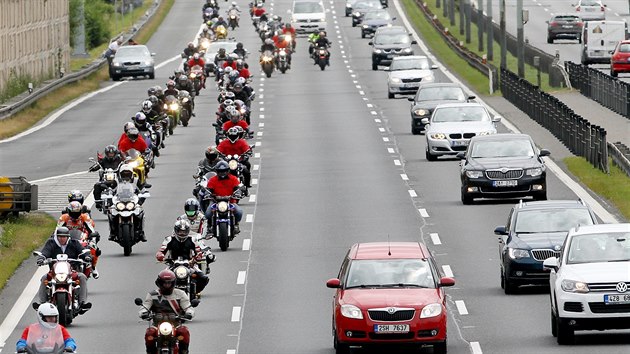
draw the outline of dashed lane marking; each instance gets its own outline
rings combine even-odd
[[[422,208],[420,209],[418,209],[420,213],[420,215],[424,218],[428,218],[429,216],[429,215],[426,209]]]
[[[402,179],[402,180],[407,181],[409,180],[408,176],[405,174],[400,174],[400,175]]]
[[[467,315],[469,314],[465,304],[463,300],[456,300],[455,303],[459,313],[461,314],[459,315]]]
[[[252,223],[253,221],[253,216],[254,218],[253,214],[247,214],[246,218],[246,222],[248,223]]]
[[[434,245],[441,245],[442,243],[437,233],[430,233],[430,236],[432,241]]]
[[[413,197],[417,197],[417,194],[415,190],[408,190],[409,195],[413,198]]]
[[[387,152],[392,154],[395,153],[395,149],[391,148],[386,149],[389,151]]]
[[[470,342],[470,346],[473,354],[481,354],[483,353],[481,349],[480,343],[478,342]]]
[[[450,266],[451,265],[442,265],[443,272],[445,276],[449,277],[453,277],[454,275],[452,270]]]
[[[251,239],[244,239],[243,241],[242,250],[245,251],[249,251],[251,247]]]
[[[239,271],[237,277],[237,282],[236,280],[237,285],[242,285],[245,283],[246,275],[246,271]]]
[[[396,159],[395,158],[394,163],[396,166],[400,166],[401,164],[400,160]]]
[[[250,201],[252,203],[256,201],[256,194],[251,194],[249,198],[249,203]]]
[[[241,308],[240,306],[234,306],[232,310],[231,321],[232,322],[239,322],[240,318]]]

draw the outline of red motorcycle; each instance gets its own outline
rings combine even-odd
[[[203,87],[205,81],[205,77],[203,68],[202,67],[198,65],[194,65],[190,70],[189,79],[193,82],[193,86],[197,96],[200,94],[200,91]]]

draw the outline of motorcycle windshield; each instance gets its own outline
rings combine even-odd
[[[66,262],[56,262],[54,266],[54,273],[57,274],[70,274],[71,270],[70,268],[70,264]]]
[[[26,341],[31,353],[58,353],[63,352],[64,346],[64,341],[61,327],[58,325],[51,329],[50,328],[46,328],[38,324],[34,324],[30,326]]]
[[[135,195],[135,189],[134,185],[128,182],[125,182],[121,183],[117,186],[116,195],[119,201],[124,202],[132,201],[132,200]]]
[[[167,97],[166,95],[165,102],[166,104],[170,104],[175,102],[178,100],[172,95],[168,95]]]
[[[135,160],[142,155],[140,153],[138,150],[132,148],[127,151],[127,154],[130,161],[134,161]]]

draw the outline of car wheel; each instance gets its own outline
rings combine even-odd
[[[505,289],[504,277],[504,273],[503,268],[501,268],[500,273],[500,285],[502,289]]]
[[[502,277],[503,281],[503,285],[504,293],[507,295],[511,295],[517,293],[518,289],[518,286],[510,281],[505,275]]]
[[[618,73],[616,72],[611,68],[610,73],[611,76],[614,77],[618,77]]]
[[[111,77],[113,81],[120,81],[121,79],[121,77],[116,75],[112,75],[112,77]]]
[[[365,38],[366,36],[365,32],[362,31],[361,34],[361,38]]]
[[[436,354],[446,354],[447,352],[447,342],[446,340],[443,342],[433,344],[433,353]]]
[[[388,91],[388,99],[392,99],[395,98],[395,94],[391,92]]]
[[[377,69],[378,71],[378,63],[374,61],[372,63],[372,70],[376,71]]]
[[[350,348],[348,344],[340,343],[338,340],[336,333],[335,332],[333,339],[333,345],[336,354],[349,354],[350,352]]]
[[[428,161],[437,161],[438,157],[434,155],[430,154],[428,150],[425,150],[425,156]]]
[[[357,23],[356,25],[355,21],[352,22],[352,27],[356,27]]]
[[[554,312],[553,313],[553,308],[550,313],[551,313],[551,325],[552,335],[553,337],[557,337],[557,319]]]
[[[149,76],[149,79],[155,79],[155,73],[151,73]]]
[[[464,205],[469,205],[473,203],[474,198],[473,198],[464,192],[464,186],[462,186],[461,191],[461,200]]]
[[[552,44],[554,41],[552,37],[550,36],[548,36],[547,39],[547,43]]]
[[[574,343],[574,331],[561,317],[556,317],[556,323],[557,343],[560,345],[570,345]]]
[[[582,37],[580,36],[579,35],[577,39],[579,44],[583,43],[582,42]]]

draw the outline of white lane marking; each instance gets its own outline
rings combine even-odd
[[[50,180],[55,179],[64,178],[79,175],[86,174],[90,172],[84,171],[79,171],[81,172],[77,172],[63,175],[49,177],[37,180],[30,181],[30,183],[39,183]]]
[[[226,354],[236,354],[236,350],[234,349],[228,349],[226,352]]]
[[[258,126],[260,127],[264,127],[265,123],[261,122],[261,124],[260,122]]]
[[[253,221],[253,214],[247,214],[246,217],[246,222],[248,223],[252,223]]]
[[[394,162],[394,163],[396,166],[400,166],[401,164],[400,160],[395,159]]]
[[[361,89],[362,88],[361,85],[356,85],[357,90],[358,89]]]
[[[264,112],[265,110],[265,108],[263,107],[261,107],[259,108],[260,112]]]
[[[264,119],[265,117],[265,115],[264,114],[260,114],[259,117],[260,119]]]
[[[482,349],[481,351],[480,343],[478,342],[470,342],[471,349],[473,354],[483,354]]]
[[[263,136],[263,132],[262,131],[258,131],[260,132],[257,132],[257,136]]]
[[[373,106],[373,104],[368,103],[367,106],[368,108],[372,108]]]
[[[371,111],[369,112],[373,115],[377,115],[377,112],[375,111]]]
[[[412,197],[417,197],[417,194],[415,190],[408,190],[409,195]]]
[[[459,313],[461,314],[459,315],[467,315],[469,314],[465,304],[463,300],[456,300],[455,303]]]
[[[264,94],[260,94],[262,95],[259,95],[260,99],[263,99],[264,98]]]
[[[265,77],[260,77],[260,81],[265,81]]]
[[[428,218],[429,216],[429,215],[426,209],[422,208],[417,210],[419,210],[419,212],[423,218]]]
[[[389,138],[388,137],[384,137],[381,139],[385,142],[389,142]]]
[[[379,130],[380,132],[384,132],[387,130],[384,128],[380,127]]]
[[[243,241],[242,250],[245,251],[249,251],[251,247],[251,239],[244,239]]]
[[[348,70],[349,73],[353,73],[353,70]]]
[[[259,85],[260,87],[264,87],[264,82],[260,82]]]
[[[252,178],[251,183],[253,185],[257,185],[258,183],[258,179],[254,178]]]
[[[232,310],[231,321],[232,322],[239,322],[240,318],[241,308],[240,306],[234,306]]]
[[[408,176],[405,174],[400,174],[400,175],[402,179],[402,180],[407,181],[409,180]]]
[[[257,145],[257,147],[262,145],[263,144],[259,141],[258,140],[255,144],[256,147]]]
[[[394,152],[395,154],[395,150],[392,148],[388,148],[388,150],[387,148],[388,152],[393,154]]]
[[[354,78],[356,77],[356,74],[352,74],[351,77]]]
[[[256,201],[256,194],[251,194],[249,198],[249,203],[250,201],[252,203]]]
[[[254,164],[256,165],[253,165],[253,170],[255,171],[259,169],[259,165],[258,164]]]
[[[261,154],[260,156],[260,153],[255,153],[254,156],[256,158],[260,158]]]
[[[259,88],[259,92],[264,92],[264,89],[263,88]]]
[[[441,245],[442,243],[440,239],[438,234],[436,233],[430,233],[430,236],[432,241],[434,245]]]
[[[442,265],[443,272],[446,277],[453,277],[454,275],[452,270],[450,266],[451,265]]]
[[[365,97],[363,97],[361,98],[365,101],[369,101],[369,99]],[[361,94],[364,94],[362,92],[364,91],[360,91]]]
[[[365,95],[364,91],[359,91],[360,96],[361,95]]]
[[[380,123],[382,121],[380,119],[376,118],[373,120],[377,123]]]
[[[353,80],[354,85],[355,84],[358,84],[358,81],[357,80]]]
[[[264,101],[260,101],[259,104],[260,105],[264,105]]]
[[[239,271],[237,277],[236,285],[241,285],[245,283],[246,275],[246,271]]]
[[[558,178],[580,198],[590,205],[593,209],[597,216],[601,218],[606,223],[615,223],[619,222],[616,217],[610,213],[582,187],[571,179],[554,161],[545,157],[546,164]],[[440,69],[452,82],[460,84],[468,91],[473,92],[468,86],[463,83],[442,64],[437,59],[429,50],[425,43],[420,38],[413,27],[410,23],[400,5],[399,0],[394,0],[395,7],[407,29],[413,36],[422,50],[433,62],[440,65]],[[520,133],[519,129],[506,119],[502,119],[501,122],[506,128],[515,133]],[[491,106],[477,96],[477,101],[484,105],[494,115],[500,115]]]

